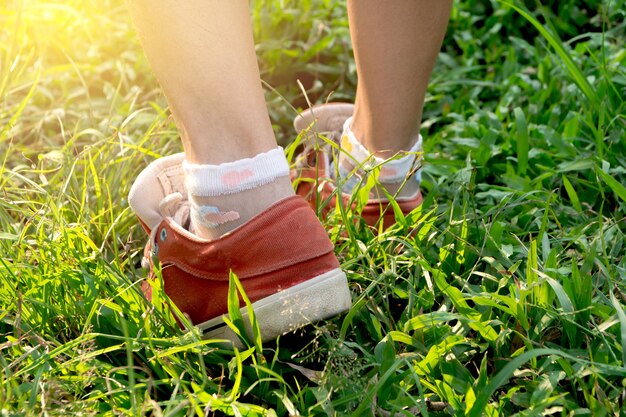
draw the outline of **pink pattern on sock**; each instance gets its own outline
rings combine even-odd
[[[226,185],[230,187],[234,187],[239,185],[250,177],[254,176],[254,172],[249,169],[238,171],[231,171],[226,173],[221,177],[221,181]]]
[[[203,218],[206,224],[212,225],[221,225],[233,221],[238,220],[240,217],[239,213],[232,211],[227,212],[211,213],[204,213]]]
[[[191,215],[193,222],[208,228],[214,228],[226,223],[238,220],[240,217],[239,213],[235,211],[221,212],[218,207],[210,206],[192,206]]]

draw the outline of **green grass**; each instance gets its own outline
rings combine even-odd
[[[425,204],[378,237],[361,223],[342,222],[342,212],[330,217],[326,224],[350,283],[355,305],[347,314],[262,346],[253,340],[248,349],[233,351],[201,338],[197,332],[181,333],[164,298],[148,304],[137,287],[145,273],[139,266],[145,236],[128,207],[126,197],[134,177],[150,160],[182,149],[163,98],[137,43],[122,0],[9,0],[0,7],[0,403],[2,415],[181,415],[434,416],[625,416],[626,402],[626,103],[626,3],[622,0],[521,2],[517,0],[457,2],[427,98],[423,133],[426,138]],[[343,3],[337,0],[271,0],[252,4],[261,67],[276,133],[282,144],[294,139],[289,121],[306,102],[295,80],[300,79],[313,101],[352,99],[356,82]]]

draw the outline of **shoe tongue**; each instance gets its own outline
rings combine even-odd
[[[178,193],[184,197],[187,193],[184,189],[184,181],[180,180],[183,174],[181,165],[185,154],[181,153],[155,160],[144,169],[139,175],[131,188],[128,199],[129,204],[134,212],[145,225],[151,230],[158,226],[163,218],[160,208],[162,201],[170,194]]]

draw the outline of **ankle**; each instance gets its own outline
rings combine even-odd
[[[410,151],[419,139],[419,132],[420,128],[419,124],[413,122],[407,123],[402,123],[392,120],[389,122],[383,121],[377,122],[372,117],[367,118],[362,116],[356,110],[350,128],[359,142],[368,149],[371,154],[382,159],[388,159],[394,156],[400,152]]]
[[[181,128],[181,138],[185,152],[186,161],[193,164],[203,164],[216,165],[255,157],[257,155],[269,152],[276,148],[276,140],[271,125],[255,131],[248,131],[242,128],[237,130],[220,126],[211,129],[199,131]],[[216,147],[215,138],[228,138],[227,142]]]

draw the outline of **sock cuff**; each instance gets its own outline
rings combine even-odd
[[[358,140],[351,129],[352,117],[346,120],[342,137],[341,147],[347,151],[359,164],[363,164],[366,160],[368,166],[376,166],[380,165],[381,169],[379,177],[379,180],[383,182],[394,183],[402,182],[413,167],[415,163],[422,159],[423,149],[423,143],[422,136],[419,134],[417,140],[410,150],[399,153],[391,158],[386,159],[375,156],[362,144]]]
[[[185,181],[187,189],[191,195],[202,197],[208,197],[231,194],[258,187],[269,183],[280,177],[289,175],[289,166],[281,146],[267,152],[261,153],[253,157],[216,165],[191,163],[186,160],[183,161],[183,168],[185,175]]]

